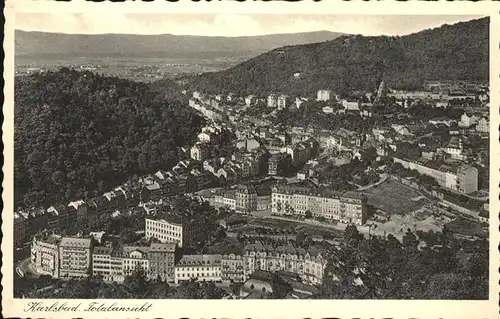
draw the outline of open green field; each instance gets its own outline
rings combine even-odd
[[[368,203],[376,208],[392,215],[394,214],[405,215],[421,208],[431,203],[430,201],[424,197],[416,190],[393,180],[388,180],[364,191],[368,198]]]

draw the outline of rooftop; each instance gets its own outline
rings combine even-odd
[[[277,254],[277,253],[281,254],[282,253],[296,255],[304,255],[308,254],[312,256],[317,256],[321,254],[323,250],[319,247],[311,247],[307,249],[302,248],[298,248],[291,244],[290,243],[286,245],[276,246],[265,244],[259,241],[255,243],[246,245],[244,249],[246,251],[256,251],[272,253]]]
[[[137,251],[141,252],[143,254],[148,254],[150,251],[150,247],[144,246],[123,246],[123,255],[124,257],[128,257],[131,252]]]
[[[364,198],[364,194],[360,192],[353,191],[349,191],[341,192],[326,188],[317,188],[297,186],[284,185],[276,186],[273,192],[282,192],[287,193],[308,195],[313,196],[335,198],[346,198],[357,199],[361,200]]]
[[[61,238],[63,238],[59,235],[53,234],[49,235],[36,235],[35,237],[36,239],[48,244],[55,245],[59,244],[61,242]]]
[[[222,257],[222,255],[217,254],[215,255],[186,255],[181,258],[177,265],[180,266],[202,266],[204,265],[209,266],[220,265]]]
[[[111,247],[103,247],[99,246],[94,248],[93,253],[95,255],[111,255],[113,251],[113,248]]]
[[[175,252],[176,246],[176,244],[172,243],[152,243],[150,246],[150,252]]]
[[[61,239],[60,246],[63,247],[73,247],[86,248],[90,248],[91,244],[91,239],[89,238],[80,238],[68,237],[64,237]]]

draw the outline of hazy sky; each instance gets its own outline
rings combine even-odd
[[[243,36],[269,34],[303,32],[325,30],[352,34],[375,35],[403,35],[446,24],[451,24],[462,21],[480,18],[480,16],[459,15],[397,15],[388,16],[374,15],[261,15],[256,14],[246,15],[225,14],[221,15],[209,14],[195,14],[191,15],[183,14],[111,14],[107,13],[77,14],[69,14],[25,13],[16,15],[16,30],[90,34],[111,33],[138,34],[162,34],[166,33],[188,35],[221,36]]]

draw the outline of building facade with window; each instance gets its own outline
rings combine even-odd
[[[75,277],[79,278],[88,277],[91,271],[92,257],[92,240],[89,238],[77,238],[63,237],[59,243],[60,273],[60,277]]]
[[[150,278],[153,279],[161,279],[159,280],[170,282],[174,280],[174,272],[175,260],[176,244],[170,243],[151,243],[149,253]]]
[[[162,243],[175,243],[180,247],[189,247],[195,245],[206,237],[206,224],[202,218],[196,218],[173,215],[166,215],[165,218],[154,219],[150,218],[146,218],[145,223],[145,234],[146,238],[156,238]]]
[[[248,185],[239,185],[236,191],[236,212],[244,213],[256,211],[257,209],[257,193],[255,187]]]
[[[254,244],[250,244],[245,247],[242,258],[243,260],[244,280],[248,279],[253,272],[260,271],[278,272],[282,271],[290,273],[297,274],[301,279],[303,283],[314,285],[320,285],[322,282],[324,271],[327,261],[321,252],[311,250],[309,251],[302,248],[297,248],[290,244],[285,246],[281,246],[275,247],[257,242]]]
[[[240,254],[230,253],[228,254],[223,254],[221,260],[221,279],[225,282],[241,282],[245,281],[245,277],[243,261],[243,256]]]
[[[149,247],[123,246],[123,250],[122,267],[124,276],[128,276],[132,275],[136,271],[142,269],[146,274],[150,278],[150,263],[149,259],[150,249]]]
[[[38,234],[33,237],[31,248],[31,262],[34,267],[39,274],[49,275],[55,278],[59,278],[59,244],[62,237],[58,235],[48,235]]]
[[[348,192],[338,193],[328,190],[320,190],[304,187],[280,186],[273,188],[272,194],[272,213],[280,215],[305,215],[306,212],[310,212],[313,217],[322,217],[328,220],[334,220],[342,223],[359,225],[363,225],[367,219],[367,199],[362,193],[354,192]]]
[[[184,255],[175,266],[175,283],[177,284],[183,281],[186,281],[194,279],[200,282],[222,282],[221,263],[222,255]]]

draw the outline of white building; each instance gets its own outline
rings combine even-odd
[[[271,108],[273,108],[277,107],[277,98],[275,94],[272,94],[267,97],[267,106]]]
[[[203,240],[206,234],[204,221],[200,218],[191,218],[171,215],[167,216],[173,220],[145,218],[145,237],[149,239],[153,237],[164,243],[177,243],[179,247],[187,247],[192,246]]]
[[[222,255],[184,255],[181,259],[175,266],[174,275],[174,282],[177,284],[183,281],[194,279],[200,282],[221,282],[221,263]]]
[[[204,144],[200,143],[196,143],[190,150],[190,157],[195,160],[198,161],[203,161],[209,156],[210,150],[209,152],[209,147]]]
[[[111,282],[122,283],[124,280],[123,263],[123,259],[121,255],[117,256],[113,255],[113,247],[95,247],[93,251],[92,258],[92,270],[93,276],[101,276],[103,280],[107,282]]]
[[[92,242],[90,238],[77,238],[63,237],[59,245],[60,271],[60,278],[69,277],[88,277],[91,268],[92,258],[91,252],[92,248]]]
[[[458,123],[459,126],[462,127],[469,127],[478,122],[479,118],[479,117],[476,116],[471,114],[464,113],[461,117],[460,121]]]
[[[361,193],[353,192],[346,192],[337,194],[331,191],[325,191],[319,192],[313,189],[304,187],[281,186],[273,188],[272,195],[272,213],[282,215],[304,215],[307,210],[315,217],[323,217],[329,220],[336,220],[342,223],[351,224],[362,225],[366,222],[367,216],[366,199]]]
[[[277,105],[279,110],[285,109],[287,106],[288,96],[284,95],[280,95],[277,100]]]
[[[255,100],[255,96],[254,95],[250,95],[245,98],[245,102],[246,106],[250,106],[254,104]]]
[[[326,107],[323,107],[322,111],[324,112],[322,113],[330,114],[334,113],[334,109],[330,106],[325,106]]]
[[[199,142],[202,143],[206,143],[210,142],[210,135],[204,132],[200,132],[202,133],[199,133],[197,137]]]
[[[129,276],[133,274],[137,270],[141,269],[149,276],[150,269],[149,260],[149,247],[144,247],[124,246],[123,249],[123,260],[122,258],[123,272],[124,276]]]
[[[203,98],[203,94],[197,91],[194,91],[192,95],[194,99],[202,100],[201,99]]]
[[[265,245],[259,242],[245,246],[242,258],[243,269],[243,276],[238,276],[246,279],[254,272],[260,270],[273,272],[282,271],[295,274],[299,276],[303,283],[317,285],[321,284],[323,279],[324,273],[328,260],[322,256],[321,252],[316,250],[314,252],[301,248],[297,248],[290,244],[283,246],[274,247],[270,245]]]
[[[52,276],[54,278],[59,278],[59,244],[61,240],[61,236],[55,235],[44,236],[40,234],[33,236],[31,248],[31,263],[39,274],[43,274]]]
[[[146,218],[145,223],[145,237],[149,238],[153,237],[164,243],[177,243],[182,248],[183,234],[183,229],[182,224],[170,222],[163,219],[154,220]]]
[[[479,132],[485,133],[489,132],[489,123],[488,119],[487,119],[483,117],[477,123],[476,127],[476,131]]]
[[[295,106],[298,108],[300,108],[303,103],[309,100],[305,98],[302,98],[296,97],[295,102]]]
[[[317,93],[317,101],[326,101],[330,100],[331,96],[331,91],[329,90],[319,90]]]
[[[435,168],[427,166],[423,163],[401,159],[394,157],[394,163],[399,163],[407,169],[416,170],[420,173],[434,178],[440,186],[451,189],[458,192],[465,193],[465,194],[474,192],[478,190],[478,172],[477,168],[465,164],[455,167],[444,165]]]
[[[342,106],[347,110],[351,110],[358,111],[359,109],[359,102],[357,101],[349,101],[345,99],[344,98],[341,102]]]

